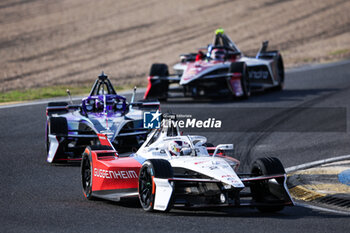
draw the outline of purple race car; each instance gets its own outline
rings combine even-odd
[[[60,163],[70,161],[81,160],[81,156],[86,146],[99,145],[98,134],[105,134],[119,153],[129,152],[137,150],[144,141],[150,130],[143,128],[143,114],[145,110],[150,111],[159,109],[159,102],[155,101],[146,101],[134,102],[136,88],[132,97],[131,103],[126,102],[126,98],[117,94],[107,76],[103,72],[95,82],[88,97],[83,98],[81,104],[76,105],[65,102],[49,102],[46,111],[47,118],[46,129],[46,137],[47,159],[48,163]]]

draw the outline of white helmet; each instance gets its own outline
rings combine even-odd
[[[180,141],[173,141],[169,143],[168,148],[169,151],[172,156],[179,156],[180,154],[180,153],[182,146],[182,142]]]

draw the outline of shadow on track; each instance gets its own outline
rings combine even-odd
[[[263,213],[254,208],[245,207],[239,208],[226,207],[210,208],[192,208],[187,209],[183,208],[174,208],[168,213],[157,211],[148,213],[144,211],[144,214],[149,215],[155,215],[171,217],[171,216],[186,217],[195,217],[199,218],[208,217],[231,218],[239,217],[240,218],[256,218],[258,217],[280,219],[300,219],[311,216],[321,218],[343,218],[345,215],[327,212],[319,210],[315,210],[300,206],[296,206],[292,207],[285,207],[282,211],[274,213]],[[123,208],[129,209],[133,209],[143,211],[139,203],[138,198],[134,198],[124,199],[119,202],[115,202],[101,199],[97,199],[93,202],[98,202],[99,204],[112,205],[118,209],[118,211],[122,211]]]
[[[199,211],[187,210],[181,210],[175,209],[168,213],[169,216],[180,216],[203,217],[215,217],[230,218],[234,217],[247,218],[254,218],[259,217],[281,219],[300,219],[311,216],[321,218],[343,218],[345,215],[326,212],[311,209],[304,207],[297,206],[293,207],[285,207],[285,209],[279,212],[273,213],[262,213],[255,209],[251,208],[228,208],[212,210],[208,209]]]

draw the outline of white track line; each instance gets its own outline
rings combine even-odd
[[[333,213],[344,215],[350,216],[350,212],[343,211],[331,209],[326,208],[322,207],[315,206],[311,205],[305,203],[295,202],[295,205],[298,206],[302,207],[316,210],[321,211]]]
[[[350,155],[342,155],[344,156],[340,156],[317,161],[306,163],[299,165],[291,167],[285,169],[287,173],[292,172],[303,169],[305,169],[321,165],[321,164],[333,162],[349,159],[350,159]]]

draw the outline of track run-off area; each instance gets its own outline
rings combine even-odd
[[[45,113],[46,101],[0,106],[0,169],[1,173],[0,206],[0,232],[239,232],[350,232],[349,215],[301,206],[287,207],[281,212],[271,214],[261,213],[254,209],[246,208],[191,210],[173,210],[169,213],[145,213],[135,199],[118,203],[103,200],[87,201],[83,195],[80,177],[80,166],[56,166],[46,163],[45,144]],[[224,130],[196,130],[195,134],[206,136],[210,142],[216,145],[222,143],[233,143],[235,147],[235,157],[241,161],[241,171],[249,171],[250,164],[257,158],[267,156],[278,157],[286,168],[329,158],[350,154],[350,136],[348,128],[350,120],[348,112],[350,108],[350,61],[343,61],[334,64],[318,65],[290,70],[286,74],[285,90],[281,91],[270,91],[255,94],[246,100],[212,100],[170,99],[161,105],[162,110],[196,115],[215,114],[230,119],[229,127]],[[125,94],[130,99],[131,94]]]

